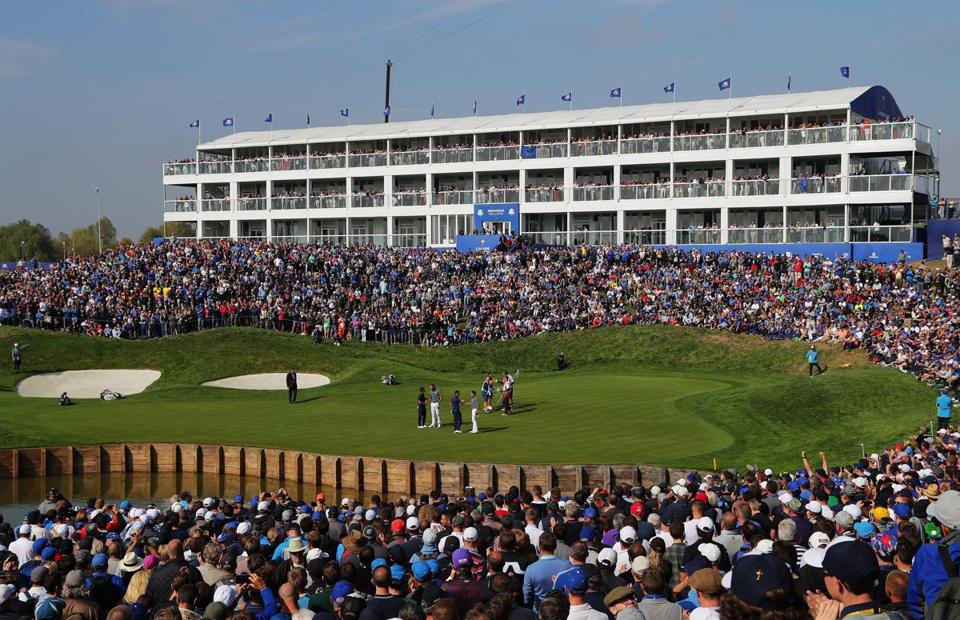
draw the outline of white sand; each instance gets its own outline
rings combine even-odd
[[[38,397],[57,398],[64,390],[72,398],[78,399],[89,398],[99,398],[101,392],[106,389],[125,395],[141,393],[161,376],[161,372],[154,370],[118,369],[120,370],[77,370],[33,375],[19,382],[16,387],[17,394],[24,397]]]
[[[248,390],[286,390],[286,373],[262,373],[231,377],[203,383],[204,386]],[[329,378],[325,375],[310,373],[297,373],[298,389],[308,389],[323,386],[330,383]]]

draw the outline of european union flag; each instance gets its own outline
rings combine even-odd
[[[430,115],[431,119],[435,117],[435,104],[431,104]]]
[[[850,76],[850,67],[848,66],[841,66],[840,68],[841,76],[844,78],[849,78]]]
[[[268,113],[264,120],[265,123],[272,123],[272,113]]]
[[[802,177],[799,181],[799,187],[801,191],[805,193],[807,191],[808,185],[808,181],[807,177]]]
[[[390,113],[390,106],[386,106],[383,112],[384,117],[388,117]]]
[[[610,97],[613,98],[620,98],[622,94],[622,87],[618,87],[613,89],[610,92]]]
[[[536,147],[532,146],[522,146],[520,150],[520,157],[523,159],[535,159],[537,156],[537,152]]]
[[[191,122],[189,125],[190,128],[199,128],[200,126],[200,119],[198,118]]]
[[[675,92],[675,82],[671,82],[671,83],[663,87],[664,92],[667,93],[671,93]]]
[[[343,117],[349,117],[349,108],[344,108],[340,109],[340,115]]]
[[[222,122],[223,127],[233,127],[234,125],[234,118],[232,117],[227,117],[229,118],[225,118]]]
[[[718,83],[720,91],[730,89],[732,84],[732,78],[728,77]]]
[[[791,90],[791,87],[792,75],[790,74],[788,74],[787,90],[788,94]]]
[[[478,110],[478,102],[475,98],[473,105],[473,113],[476,117]]]
[[[561,100],[565,102],[571,102],[572,100],[572,92],[569,92],[561,96]]]
[[[310,124],[310,116],[309,111],[306,115],[306,125],[309,126]]]
[[[517,98],[516,103],[517,106],[521,106],[525,105],[525,94],[522,94]]]

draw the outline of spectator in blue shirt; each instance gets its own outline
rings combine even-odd
[[[524,602],[537,611],[541,602],[553,589],[553,580],[555,576],[571,567],[570,562],[554,555],[557,545],[557,538],[550,532],[544,532],[539,539],[539,559],[527,567],[524,575],[523,588]]]
[[[940,395],[936,400],[938,424],[938,429],[946,429],[949,425],[952,412],[953,400],[947,393],[947,389],[941,389]]]
[[[949,577],[940,555],[939,545],[946,545],[951,559],[955,565],[960,564],[960,491],[948,490],[927,508],[927,516],[936,519],[940,525],[943,535],[939,543],[931,543],[921,546],[914,557],[909,581],[907,602],[911,617],[924,618],[924,608],[933,604]]]
[[[819,353],[815,346],[812,344],[806,354],[808,365],[809,376],[813,377],[813,369],[816,368],[819,374],[823,374],[823,370],[819,363]]]

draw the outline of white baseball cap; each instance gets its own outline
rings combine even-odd
[[[251,524],[248,522],[242,522],[238,524],[236,531],[238,535],[243,535],[247,534],[251,532],[252,528]]]
[[[816,500],[812,500],[805,505],[805,509],[810,512],[817,514],[821,514],[823,507],[821,503]]]
[[[406,528],[409,530],[419,530],[419,520],[414,516],[409,516],[406,522]]]
[[[721,556],[720,548],[716,544],[710,543],[700,544],[698,548],[700,554],[710,562],[714,563],[719,561]]]
[[[636,529],[631,526],[625,526],[620,529],[618,535],[621,542],[628,544],[632,544],[636,540],[637,534]]]
[[[611,566],[615,565],[618,556],[616,552],[612,548],[606,547],[599,552],[598,557],[598,562],[600,565]]]
[[[855,522],[860,519],[862,515],[860,508],[854,504],[849,504],[843,507],[843,510],[852,516]]]
[[[474,527],[469,527],[464,530],[463,535],[464,540],[472,542],[477,540],[478,536],[478,530]]]
[[[696,528],[702,530],[709,531],[713,531],[715,528],[713,521],[708,517],[702,517],[697,520],[696,524]]]
[[[631,571],[638,575],[651,567],[650,560],[645,556],[637,556],[633,561],[631,565]]]
[[[822,532],[815,532],[810,535],[808,543],[810,548],[825,547],[830,541],[830,537],[826,534]]]
[[[262,501],[258,503],[257,508],[258,512],[267,512],[269,509],[269,503],[265,501]]]

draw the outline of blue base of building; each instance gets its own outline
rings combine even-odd
[[[498,245],[500,238],[498,235],[457,235],[456,249],[461,252],[467,252],[481,250],[494,250]]]
[[[696,249],[705,252],[730,252],[775,253],[780,254],[789,253],[803,257],[817,255],[833,258],[853,258],[854,260],[881,263],[897,262],[901,250],[905,251],[908,263],[924,258],[924,244],[916,242],[903,243],[817,243],[795,244],[738,244],[716,245],[678,245],[670,247],[678,247],[688,250]]]

